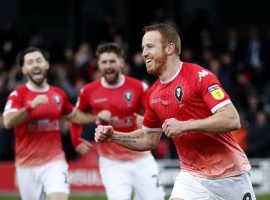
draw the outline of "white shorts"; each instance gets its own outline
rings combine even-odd
[[[242,174],[237,176],[229,177],[221,179],[208,179],[195,176],[190,174],[191,173],[181,171],[176,178],[173,190],[171,195],[170,200],[176,199],[187,200],[194,200],[192,199],[201,200],[256,200],[251,181],[250,177],[248,172]]]
[[[132,196],[132,193],[134,193],[134,200],[164,200],[165,193],[159,179],[158,166],[152,155],[148,155],[142,158],[130,161],[119,161],[108,159],[101,156],[99,160],[101,176],[105,187],[108,200],[130,200]]]
[[[48,199],[45,197],[52,193],[56,192],[60,192],[70,194],[69,184],[68,171],[68,166],[66,162],[61,160],[62,161],[57,161],[51,162],[47,164],[35,167],[28,168],[18,167],[16,168],[17,178],[19,188],[21,197],[24,200],[39,200]]]

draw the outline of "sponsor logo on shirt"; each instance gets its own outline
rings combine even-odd
[[[158,103],[162,101],[161,98],[156,98],[158,99],[152,99],[151,102],[153,104]]]
[[[219,86],[220,85],[214,84],[216,85],[213,85],[208,88],[208,90],[214,99],[219,100],[223,99],[225,95],[224,94],[222,90]]]
[[[199,80],[201,81],[203,77],[207,76],[207,75],[210,73],[205,70],[200,70],[202,71],[198,72],[199,76]]]
[[[134,125],[133,121],[131,117],[120,118],[119,116],[113,116],[111,119],[111,125],[114,127],[118,128],[129,127]]]
[[[178,86],[175,88],[175,92],[174,92],[175,94],[175,98],[180,102],[182,101],[183,93],[183,91],[182,86]]]
[[[161,103],[163,105],[169,105],[169,100],[158,98],[157,99],[153,99],[151,100],[151,104]]]
[[[107,98],[101,98],[97,99],[94,99],[94,103],[99,103],[107,101]]]
[[[60,122],[59,120],[55,120],[51,121],[48,119],[44,119],[40,120],[34,120],[29,122],[28,127],[28,132],[36,132],[53,131],[59,131],[60,129]]]

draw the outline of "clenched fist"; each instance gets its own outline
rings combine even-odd
[[[109,124],[109,126],[98,125],[96,129],[95,130],[95,141],[98,142],[108,142],[112,141],[113,136],[114,132],[113,128]]]

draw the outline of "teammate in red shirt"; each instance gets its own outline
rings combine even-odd
[[[66,94],[62,89],[48,85],[46,80],[47,72],[49,68],[48,55],[45,51],[35,47],[31,47],[19,53],[18,60],[19,64],[22,68],[22,72],[26,75],[28,80],[26,84],[18,88],[9,95],[3,116],[3,120],[5,128],[14,128],[16,143],[16,170],[20,192],[22,199],[42,199],[47,196],[48,199],[64,200],[68,199],[69,190],[68,173],[68,168],[62,148],[60,130],[61,117],[64,117],[73,122],[86,124],[94,122],[97,118],[95,115],[87,114],[77,111],[69,101]]]
[[[234,141],[230,132],[240,128],[239,116],[229,97],[221,86],[219,81],[215,75],[209,71],[195,64],[182,62],[179,58],[180,50],[180,37],[173,27],[165,24],[155,24],[144,29],[145,33],[142,40],[142,55],[145,61],[147,70],[149,74],[155,74],[159,76],[159,79],[151,88],[146,99],[147,105],[142,129],[139,129],[129,134],[129,140],[126,139],[126,133],[114,131],[113,127],[99,125],[96,129],[95,140],[99,142],[106,142],[110,141],[127,147],[131,149],[140,151],[152,149],[156,147],[163,131],[166,136],[173,138],[179,156],[181,169],[179,174],[176,178],[173,190],[170,199],[214,199],[218,200],[223,199],[256,199],[248,172],[251,167],[245,154],[238,144]]]
[[[110,124],[115,130],[129,132],[137,129],[136,117],[141,113],[145,105],[145,92],[147,88],[146,84],[131,77],[123,75],[121,72],[124,65],[123,53],[121,48],[116,43],[106,43],[98,46],[96,53],[98,60],[99,69],[102,74],[102,78],[86,85],[82,89],[78,99],[77,106],[78,109],[85,112],[88,111],[94,114],[107,110],[111,112]],[[153,199],[160,200],[164,199],[164,191],[158,182],[158,170],[157,165],[153,157],[149,151],[143,152],[134,151],[114,143],[98,143],[97,147],[99,155],[99,163],[101,176],[105,187],[107,196],[109,200],[124,200],[131,199],[133,191],[136,199],[145,200]],[[79,139],[82,127],[79,127],[74,124],[71,129],[72,140],[76,150],[82,154],[88,153],[90,146],[89,142]]]

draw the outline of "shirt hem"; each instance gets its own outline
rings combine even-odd
[[[249,168],[241,170],[228,173],[226,173],[218,175],[209,175],[203,174],[193,171],[188,170],[186,169],[182,169],[182,170],[191,174],[195,176],[197,176],[203,178],[216,180],[214,179],[221,179],[230,177],[237,176],[244,173],[248,172],[252,169],[251,168],[250,166]]]

